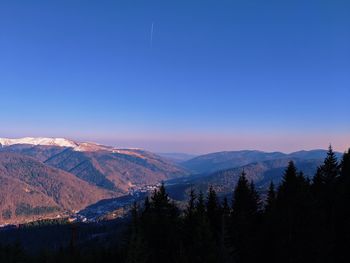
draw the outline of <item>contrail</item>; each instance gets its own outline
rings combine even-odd
[[[153,45],[153,38],[154,26],[154,22],[152,22],[151,29],[151,33],[150,44],[152,48]]]

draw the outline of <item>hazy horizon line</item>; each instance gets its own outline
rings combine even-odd
[[[149,151],[158,154],[184,154],[191,155],[195,156],[208,154],[222,152],[229,152],[236,151],[234,152],[245,151],[256,151],[270,153],[279,152],[285,154],[290,154],[295,152],[304,151],[327,150],[330,144],[335,151],[341,153],[346,152],[350,147],[350,145],[341,150],[339,147],[334,147],[333,143],[328,143],[323,147],[318,146],[312,147],[313,146],[307,147],[303,146],[299,147],[294,147],[290,150],[284,149],[280,149],[281,145],[273,148],[269,147],[261,147],[243,146],[237,147],[231,146],[220,147],[220,142],[216,145],[211,145],[212,150],[204,150],[200,151],[193,149],[192,151],[189,149],[178,150],[170,149],[175,147],[169,147],[165,149],[161,149],[157,150],[155,145],[159,145],[173,143],[178,143],[178,141],[157,142],[156,144],[153,140],[153,147],[151,147],[152,143],[152,140],[146,141],[148,140],[143,139],[141,144],[137,144],[138,139],[131,140],[123,145],[121,142],[117,143],[118,139],[114,142],[109,139],[105,140],[97,139],[89,139],[79,138],[67,136],[34,136],[0,136],[0,138],[9,139],[36,138],[62,138],[68,140],[74,141],[80,143],[93,143],[113,147],[120,149],[137,149]],[[147,145],[141,145],[147,143],[149,147],[143,147]],[[203,144],[207,143],[204,139]],[[124,139],[119,139],[120,142]],[[191,142],[194,144],[195,142]]]

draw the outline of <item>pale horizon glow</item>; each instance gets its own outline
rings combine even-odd
[[[0,4],[0,137],[62,137],[80,141],[90,141],[114,146],[143,148],[155,152],[181,152],[197,154],[219,151],[248,149],[287,152],[319,148],[326,149],[331,142],[335,150],[343,152],[350,146],[349,102],[350,98],[350,1],[306,1],[302,0],[266,1],[247,0],[243,1],[209,0],[199,4],[194,1],[146,1],[136,4],[132,1],[19,1],[2,0]]]
[[[334,136],[325,135],[315,136],[311,134],[305,135],[290,134],[289,136],[279,135],[274,136],[265,134],[260,135],[256,134],[240,134],[235,135],[221,134],[217,136],[212,134],[192,135],[177,134],[169,135],[163,135],[138,137],[134,135],[114,137],[113,135],[107,136],[100,135],[100,136],[87,135],[83,136],[64,136],[56,134],[45,135],[41,134],[35,134],[29,133],[24,136],[19,134],[15,137],[11,136],[0,136],[12,139],[26,137],[51,137],[58,138],[60,137],[79,142],[91,142],[119,148],[139,148],[158,153],[184,153],[197,155],[223,151],[256,150],[268,152],[278,152],[289,153],[302,150],[327,149],[330,143],[334,150],[340,152],[345,152],[350,148],[350,144],[342,143],[347,140],[347,136],[333,135]]]

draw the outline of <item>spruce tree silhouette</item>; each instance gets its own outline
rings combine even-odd
[[[283,261],[288,262],[308,262],[312,256],[311,250],[312,246],[311,241],[312,236],[310,232],[310,227],[312,223],[312,199],[309,182],[304,176],[303,173],[298,173],[293,161],[290,161],[286,170],[285,171],[281,184],[278,189],[277,194],[275,211],[273,216],[276,224],[275,232],[277,238],[275,242],[276,248],[276,258],[277,262]]]
[[[184,213],[185,213],[185,217],[191,224],[192,226],[193,219],[195,215],[196,202],[197,198],[195,191],[192,187],[190,190],[190,191],[188,203]]]
[[[330,198],[330,191],[334,191],[334,185],[339,174],[339,167],[337,159],[335,153],[330,145],[328,150],[327,155],[322,165],[318,167],[317,171],[313,179],[313,191],[316,196],[320,202],[327,202],[326,198]]]
[[[218,256],[217,246],[214,240],[209,221],[206,209],[206,206],[203,193],[201,191],[197,197],[194,190],[192,189],[189,195],[189,200],[184,214],[183,231],[183,244],[185,248],[187,262],[220,262]]]
[[[164,262],[168,260],[175,260],[175,255],[179,254],[179,235],[180,233],[178,219],[179,212],[176,206],[171,202],[165,189],[164,183],[162,183],[160,187],[154,191],[150,201],[144,200],[147,206],[143,212],[141,218],[141,222],[142,228],[141,232],[143,237],[145,251],[144,253],[147,262]]]
[[[338,179],[337,190],[336,188],[337,194],[336,214],[335,219],[335,236],[336,240],[335,249],[335,257],[338,262],[349,262],[349,254],[348,249],[350,242],[350,178],[350,148],[343,156],[340,167],[340,174]]]
[[[207,197],[206,207],[209,225],[214,238],[216,243],[219,244],[220,239],[221,235],[222,223],[221,215],[222,217],[221,209],[216,193],[212,186],[210,186],[209,191]]]
[[[195,262],[196,260],[197,255],[195,254],[199,253],[194,245],[197,240],[198,237],[197,232],[198,219],[196,211],[196,203],[197,197],[194,189],[192,187],[189,194],[189,198],[188,203],[184,212],[183,232],[182,237],[184,247],[186,255],[187,255],[189,262]]]
[[[275,187],[272,181],[271,180],[269,187],[269,188],[265,205],[265,213],[269,213],[273,211],[275,204],[276,200],[276,196]]]
[[[221,225],[222,227],[221,231],[220,248],[220,253],[222,256],[222,262],[231,262],[233,261],[232,256],[234,253],[233,247],[231,246],[230,231],[231,217],[230,219],[231,214],[231,210],[227,197],[225,196],[222,203],[222,221]]]
[[[231,211],[228,201],[227,197],[225,196],[223,200],[222,207],[222,212],[224,216],[229,216],[231,212]]]
[[[134,202],[131,211],[131,221],[129,230],[128,234],[129,238],[128,237],[127,251],[126,262],[129,263],[147,262],[146,249],[145,244],[143,238],[140,221],[139,207],[136,202]]]
[[[238,180],[237,186],[236,187],[234,191],[232,206],[232,213],[234,217],[234,218],[238,219],[239,218],[248,218],[252,216],[256,215],[257,211],[258,204],[256,202],[256,198],[252,192],[251,189],[251,185],[249,185],[245,172],[243,171]]]
[[[315,232],[315,242],[321,244],[317,245],[322,248],[318,257],[327,262],[331,261],[335,257],[334,250],[336,239],[335,233],[336,223],[336,215],[338,194],[337,191],[338,178],[340,173],[340,168],[335,153],[330,145],[326,157],[323,163],[318,169],[313,181],[312,188],[315,200],[315,227],[318,229]]]
[[[249,184],[244,171],[243,171],[239,178],[233,195],[231,222],[231,238],[232,246],[237,249],[238,255],[233,255],[234,257],[238,257],[240,262],[251,262],[255,260],[257,255],[255,246],[257,222],[259,211],[258,210],[260,201],[254,185],[253,183]]]
[[[214,233],[212,233],[208,217],[204,195],[202,191],[200,191],[198,197],[196,205],[196,212],[197,220],[196,235],[195,248],[197,252],[194,262],[219,262],[218,251],[215,241],[214,237]]]
[[[261,228],[260,233],[261,253],[262,261],[276,262],[275,256],[276,242],[276,226],[278,223],[276,219],[276,193],[275,186],[271,180],[269,187],[265,204],[263,214],[263,223]]]

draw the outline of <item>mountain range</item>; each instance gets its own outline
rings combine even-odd
[[[326,150],[301,151],[288,154],[277,152],[247,151],[229,151],[213,153],[197,156],[175,153],[157,154],[141,149],[124,149],[87,142],[78,142],[62,138],[28,138],[10,139],[0,138],[0,224],[9,223],[19,223],[49,217],[65,216],[105,199],[111,200],[148,187],[152,188],[163,180],[169,188],[170,196],[178,200],[186,200],[188,191],[192,187],[205,191],[212,185],[217,191],[219,195],[226,195],[232,192],[240,173],[244,170],[249,180],[254,180],[259,188],[264,189],[271,180],[278,183],[289,160],[295,161],[299,169],[304,171],[307,176],[311,177],[326,155]]]
[[[327,150],[320,150],[300,151],[287,154],[280,152],[267,152],[250,150],[238,151],[228,151],[213,153],[202,155],[181,163],[182,166],[192,172],[193,176],[173,179],[168,181],[168,189],[172,198],[181,201],[187,199],[190,189],[193,188],[206,192],[211,185],[220,196],[229,196],[230,199],[235,186],[240,174],[244,171],[248,180],[254,181],[260,192],[264,193],[271,181],[277,185],[281,180],[289,161],[293,161],[296,165],[299,171],[303,171],[304,175],[311,179],[314,175],[318,167],[323,161],[327,154]],[[335,154],[340,159],[342,155],[340,152]]]
[[[326,154],[326,150],[318,149],[320,150],[300,151],[295,152],[287,154],[280,152],[266,152],[253,150],[231,151],[225,151],[201,155],[189,160],[182,163],[181,162],[182,166],[194,173],[210,173],[221,170],[243,166],[255,162],[260,162],[272,160],[276,160],[285,159],[290,160],[294,159],[309,160],[315,160],[324,158]],[[339,153],[336,154],[340,157],[342,155]]]
[[[121,196],[127,194],[130,189],[150,185],[154,185],[164,180],[184,176],[188,174],[186,170],[164,158],[150,152],[139,149],[122,149],[91,143],[80,143],[61,138],[23,138],[21,139],[0,139],[0,223],[9,222],[20,222],[27,218],[34,219],[79,209],[105,198]],[[26,211],[20,213],[21,209]]]

